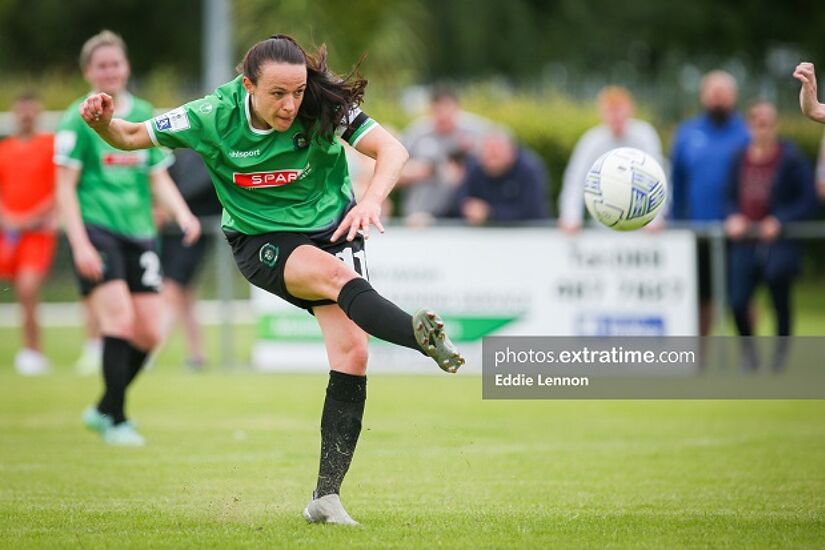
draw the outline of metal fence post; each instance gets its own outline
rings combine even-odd
[[[726,239],[724,231],[721,226],[714,226],[708,234],[710,240],[711,254],[712,291],[714,307],[714,322],[717,331],[721,331],[722,335],[726,333],[725,327],[727,307],[727,296]]]

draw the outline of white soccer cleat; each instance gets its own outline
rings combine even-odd
[[[133,424],[129,422],[124,422],[109,427],[102,433],[102,437],[105,443],[115,446],[124,446],[139,447],[145,445],[145,439],[136,430]]]
[[[313,498],[306,507],[303,513],[305,520],[310,523],[319,523],[349,525],[360,525],[356,521],[351,518],[344,508],[338,494],[330,494],[319,498]]]
[[[51,369],[48,359],[40,352],[27,348],[23,348],[15,355],[15,367],[19,375],[28,376],[38,376],[48,374]]]

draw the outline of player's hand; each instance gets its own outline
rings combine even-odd
[[[734,240],[738,240],[744,237],[747,232],[749,223],[746,217],[740,214],[735,214],[728,216],[724,223],[724,229],[727,236]]]
[[[781,232],[781,224],[777,218],[773,216],[769,216],[762,220],[759,226],[759,233],[762,240],[767,242],[771,242],[777,239]]]
[[[197,242],[201,235],[201,225],[197,217],[190,213],[185,213],[177,218],[177,222],[184,235],[182,241],[184,245],[189,246]]]
[[[561,220],[561,218],[558,222],[558,229],[566,234],[570,235],[574,235],[580,232],[582,228],[582,224],[580,222]]]
[[[86,98],[79,108],[81,116],[86,123],[93,129],[98,130],[108,127],[111,122],[114,111],[114,103],[112,97],[105,93],[95,93]]]
[[[825,106],[819,103],[817,92],[817,82],[814,65],[808,62],[802,62],[796,68],[793,74],[794,78],[800,81],[802,85],[800,91],[800,107],[803,114],[812,119],[821,121],[825,120]]]
[[[380,219],[381,211],[381,207],[379,203],[369,199],[364,199],[350,210],[333,234],[330,241],[335,242],[346,233],[346,241],[352,241],[355,237],[360,229],[363,233],[364,240],[369,238],[369,226],[374,225],[383,234],[385,230]]]
[[[103,274],[103,263],[100,255],[96,249],[90,244],[85,244],[72,250],[72,254],[75,266],[77,270],[83,278],[95,281],[101,281]]]

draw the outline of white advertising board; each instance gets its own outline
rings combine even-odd
[[[367,245],[367,262],[371,283],[380,293],[409,312],[425,306],[436,310],[446,321],[449,334],[468,358],[467,370],[480,371],[481,341],[485,335],[548,335],[581,336],[606,335],[654,335],[673,336],[696,335],[697,329],[695,237],[688,231],[618,233],[594,230],[572,236],[547,228],[488,228],[442,227],[419,229],[391,227],[384,236],[374,232]],[[253,307],[258,320],[258,336],[251,356],[254,366],[262,370],[323,370],[328,368],[320,332],[312,316],[263,291],[253,288]],[[416,352],[374,340],[371,345],[370,371],[431,371],[437,367]]]

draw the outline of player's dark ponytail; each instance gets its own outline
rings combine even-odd
[[[341,77],[331,72],[327,65],[327,47],[322,44],[314,54],[309,54],[292,38],[286,35],[274,35],[269,38],[257,43],[248,51],[238,69],[256,85],[262,66],[269,61],[291,64],[305,64],[307,68],[307,88],[298,115],[307,128],[314,128],[317,136],[323,139],[331,140],[336,129],[352,107],[362,103],[367,81],[358,75],[358,69],[363,57],[348,75]]]

